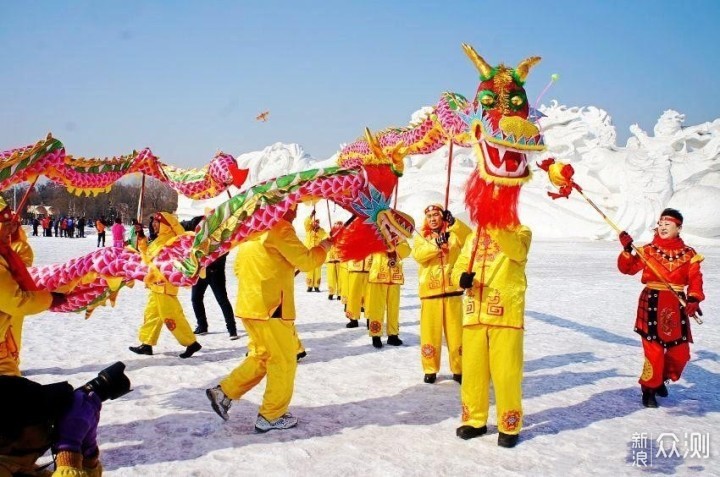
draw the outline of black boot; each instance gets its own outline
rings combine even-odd
[[[334,296],[331,294],[328,295],[328,300],[334,300]]]
[[[320,292],[320,291],[319,287],[314,287],[314,291],[316,292]]]
[[[668,390],[664,382],[662,385],[655,390],[656,395],[662,397],[667,397],[668,395]]]
[[[457,383],[462,384],[462,374],[453,374],[452,379],[457,382]]]
[[[655,390],[647,389],[642,391],[642,403],[644,407],[651,408],[657,408],[658,404],[655,397]]]
[[[202,326],[198,325],[194,331],[193,333],[197,335],[207,335],[208,333],[208,331],[207,326]]]
[[[519,434],[512,435],[499,432],[498,439],[498,446],[507,448],[511,448],[515,447],[519,439]]]
[[[298,362],[302,359],[306,357],[307,356],[307,352],[305,351],[301,351],[303,352],[297,353],[296,358]]]
[[[434,373],[430,374],[425,374],[424,377],[424,382],[430,384],[431,384],[435,383],[436,379],[436,374]]]
[[[342,298],[339,294],[337,297],[337,300],[341,300]]]
[[[463,425],[456,429],[456,436],[462,439],[467,440],[484,435],[487,431],[487,426],[483,426],[479,428],[474,427],[469,425]]]
[[[403,344],[403,341],[396,335],[389,335],[387,339],[387,344],[393,346],[399,346]]]
[[[380,337],[376,336],[373,336],[372,339],[372,345],[376,348],[382,348],[383,346],[382,342]]]
[[[307,290],[307,292],[311,292],[313,291],[312,288],[313,287],[308,287]]]
[[[197,341],[186,347],[185,351],[178,356],[183,359],[190,358],[191,356],[202,348],[202,347]]]
[[[348,323],[346,324],[346,328],[357,328],[358,326],[358,320],[356,319],[350,319]]]
[[[129,350],[137,354],[146,355],[153,355],[153,350],[151,345],[143,344],[139,345],[141,346],[133,347],[129,347]]]

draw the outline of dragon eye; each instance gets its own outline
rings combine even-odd
[[[510,98],[510,104],[512,108],[517,110],[524,106],[526,102],[525,94],[517,93],[513,94]]]
[[[489,108],[494,106],[496,102],[496,96],[493,92],[489,91],[484,91],[480,93],[480,97],[479,101],[484,107]]]

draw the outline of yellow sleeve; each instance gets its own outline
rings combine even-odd
[[[447,229],[451,232],[451,234],[456,236],[461,247],[463,246],[468,236],[472,233],[472,229],[466,224],[460,220],[456,219],[454,224]]]
[[[300,240],[292,227],[288,222],[284,224],[279,224],[268,237],[273,245],[287,261],[302,272],[308,272],[321,265],[324,261],[326,256],[326,252],[323,247],[318,246],[308,249]]]
[[[4,259],[0,259],[0,309],[7,314],[14,316],[25,316],[39,313],[48,309],[52,302],[52,296],[50,292],[45,290],[37,291],[26,291],[22,290],[11,274]]]
[[[404,259],[410,255],[411,251],[411,249],[407,241],[402,241],[396,248],[396,252],[398,256],[400,259]]]
[[[453,266],[451,274],[451,279],[452,283],[459,283],[460,277],[462,273],[467,271],[470,260],[470,256],[472,253],[473,244],[474,240],[473,241],[474,234],[471,234],[466,240],[459,256]]]
[[[11,245],[12,250],[14,250],[19,255],[26,266],[28,267],[32,266],[34,259],[34,254],[27,240],[27,236],[22,229],[19,229],[18,234],[18,240],[14,240]]]
[[[492,229],[487,232],[498,245],[500,249],[509,259],[518,262],[526,261],[532,237],[532,233],[529,227],[521,226],[515,230],[497,229]]]
[[[419,264],[424,264],[436,258],[441,254],[441,250],[437,247],[436,243],[432,240],[425,239],[424,237],[416,236],[413,240],[413,245],[412,256]]]

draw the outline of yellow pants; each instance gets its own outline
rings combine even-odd
[[[16,327],[17,321],[22,325],[23,316],[19,318],[15,317],[11,319],[11,325],[7,330],[5,335],[0,342],[0,376],[21,376],[19,365],[19,358],[20,344],[17,338]]]
[[[341,302],[346,305],[348,301],[349,281],[349,271],[346,263],[341,263],[343,264],[338,265],[339,273],[338,272],[339,284],[339,289],[338,293],[341,297]]]
[[[306,274],[306,287],[314,287],[319,288],[321,280],[321,276],[322,266],[320,266],[307,273]]]
[[[348,296],[346,310],[346,316],[350,319],[356,320],[360,318],[361,313],[361,309],[364,305],[364,300],[367,292],[368,274],[367,272],[349,272],[348,287]]]
[[[139,340],[144,344],[156,346],[163,324],[165,324],[179,343],[183,346],[188,346],[196,341],[195,336],[185,316],[181,305],[177,297],[161,293],[150,291],[148,302],[144,312],[144,322],[139,331]]]
[[[328,293],[330,295],[341,295],[339,273],[339,268],[337,262],[329,262],[326,269],[327,271]]]
[[[518,434],[522,426],[522,415],[523,343],[524,333],[521,329],[494,327],[480,324],[463,328],[463,346],[462,365],[464,373],[461,387],[462,419],[463,424],[478,427],[486,426],[489,408],[489,392],[491,379],[494,390],[498,423],[498,430],[506,434]]]
[[[388,336],[399,334],[399,317],[400,285],[368,283],[367,288],[367,303],[365,311],[365,315],[370,322],[369,327],[369,332],[370,336],[382,336],[383,324],[387,312],[387,318],[386,331]]]
[[[421,345],[421,360],[424,374],[435,374],[439,372],[441,360],[442,338],[444,332],[449,355],[450,370],[454,374],[462,374],[462,353],[461,349],[463,332],[462,323],[462,296],[449,297],[421,299],[420,333]]]
[[[259,413],[268,420],[277,419],[287,412],[293,394],[297,360],[298,340],[293,321],[272,318],[267,320],[259,320],[241,319],[253,345],[248,347],[250,354],[220,384],[224,393],[231,399],[238,399],[255,386],[267,375],[266,387]]]

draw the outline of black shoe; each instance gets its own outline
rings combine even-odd
[[[519,434],[512,435],[499,432],[498,439],[498,446],[507,448],[511,448],[515,447],[519,439]]]
[[[341,300],[342,298],[339,294],[337,297],[337,300]]]
[[[357,328],[358,326],[358,320],[356,320],[350,319],[348,323],[346,324],[346,328]]]
[[[143,344],[139,345],[141,346],[133,347],[129,347],[129,350],[137,354],[146,355],[153,355],[153,350],[151,345]]]
[[[373,336],[372,339],[372,345],[376,348],[382,348],[383,346],[382,342],[380,337],[376,336]]]
[[[655,397],[655,390],[643,390],[642,397],[642,403],[644,407],[651,408],[657,408],[658,404]]]
[[[362,306],[360,311],[362,312],[360,313],[364,313],[365,311],[364,306]]]
[[[668,395],[668,390],[665,384],[664,383],[654,391],[657,396],[663,397],[667,397]]]
[[[474,427],[469,425],[463,425],[456,429],[456,436],[462,439],[467,440],[477,437],[481,436],[487,433],[487,426],[483,426],[479,428]]]
[[[452,379],[458,383],[461,384],[462,382],[462,374],[453,374]]]
[[[425,374],[424,377],[424,382],[430,384],[431,384],[435,383],[436,379],[436,374],[434,373],[430,374]]]
[[[297,361],[300,361],[301,359],[306,357],[307,355],[306,351],[301,351],[303,352],[298,353],[296,357]]]
[[[334,296],[331,294],[328,295],[328,300],[334,300]]]
[[[320,292],[320,291],[319,287],[314,287],[314,291],[316,292]]]
[[[307,290],[307,292],[311,292],[313,291],[312,287],[308,287]]]
[[[186,347],[185,351],[178,356],[183,359],[190,358],[191,356],[202,348],[202,347],[197,341]]]
[[[193,333],[197,335],[206,335],[208,334],[208,330],[207,327],[205,327],[197,326]]]
[[[238,337],[237,333],[230,333],[229,338],[230,336],[230,340],[237,340],[239,339],[239,335]]]
[[[387,344],[393,346],[399,346],[403,344],[403,341],[396,335],[389,335],[387,339]]]

